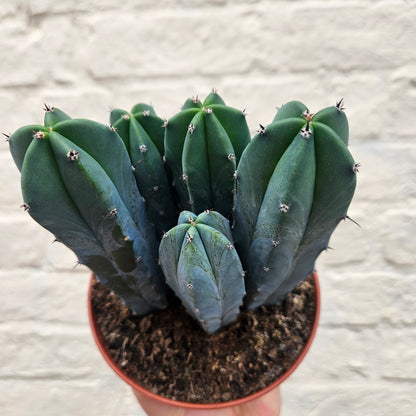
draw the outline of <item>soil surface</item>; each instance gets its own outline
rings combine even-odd
[[[111,355],[120,368],[140,385],[153,392],[175,400],[198,403],[208,403],[228,401],[246,396],[264,388],[279,377],[296,359],[301,352],[308,338],[312,328],[315,309],[315,288],[312,275],[288,295],[285,301],[279,305],[271,307],[261,307],[254,311],[242,311],[237,322],[209,336],[188,316],[179,301],[168,308],[142,317],[133,316],[128,308],[123,305],[105,286],[95,282],[92,289],[92,304],[98,327]]]

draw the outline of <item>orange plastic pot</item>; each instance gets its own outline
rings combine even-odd
[[[303,350],[287,371],[267,387],[248,396],[238,399],[226,402],[201,404],[184,402],[174,400],[161,396],[149,391],[130,378],[113,360],[108,352],[95,319],[91,301],[91,289],[94,278],[94,274],[92,276],[89,288],[88,299],[88,312],[90,325],[94,339],[101,353],[106,361],[119,377],[132,387],[133,391],[137,396],[144,395],[151,399],[168,406],[172,406],[202,410],[217,409],[241,405],[256,399],[276,388],[292,374],[305,357],[311,345],[317,330],[320,311],[320,290],[317,272],[314,272],[313,275],[316,292],[316,305],[313,324],[309,338],[306,343]]]

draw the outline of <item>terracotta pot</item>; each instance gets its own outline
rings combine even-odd
[[[137,395],[143,394],[149,398],[164,404],[164,405],[203,410],[225,408],[244,404],[258,398],[276,388],[291,375],[303,360],[309,349],[316,333],[318,325],[320,310],[320,292],[318,276],[314,271],[313,275],[316,292],[316,306],[313,324],[310,336],[306,343],[304,348],[298,357],[293,363],[290,368],[277,379],[267,387],[248,396],[239,399],[226,402],[202,404],[183,402],[177,401],[158,395],[147,390],[138,384],[127,375],[123,371],[113,360],[107,350],[96,322],[91,301],[91,287],[94,280],[94,274],[92,276],[89,288],[88,299],[88,310],[89,320],[94,339],[98,347],[104,358],[117,375],[132,387],[134,393]]]

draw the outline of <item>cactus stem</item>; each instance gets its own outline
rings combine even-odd
[[[3,132],[2,135],[5,136],[5,141],[8,142],[9,142],[10,138],[11,135]]]
[[[354,220],[350,217],[347,215],[342,219],[347,220],[347,219],[349,220],[361,228],[361,226],[358,222]]]
[[[335,107],[336,107],[339,112],[340,110],[340,112],[345,110],[346,108],[344,106],[344,98],[342,98],[337,102],[336,103]]]
[[[259,124],[259,130],[258,128],[257,133],[261,135],[265,134],[266,130],[266,127],[261,124]]]
[[[42,131],[41,130],[37,131],[33,131],[33,138],[36,139],[44,139],[45,135],[46,134]]]
[[[148,148],[144,143],[142,146],[141,144],[139,148],[141,153],[146,153],[148,149]]]
[[[353,172],[355,173],[359,173],[359,169],[361,166],[361,164],[359,163],[354,163],[353,167],[352,168]]]
[[[190,134],[194,134],[193,133],[195,130],[195,125],[191,123],[188,127],[188,131]]]
[[[24,203],[19,207],[22,208],[23,208],[25,212],[28,212],[30,210],[30,206],[26,203]]]
[[[279,207],[280,211],[283,213],[287,213],[289,210],[289,206],[287,204],[281,203]]]
[[[111,124],[110,123],[109,127],[111,131],[115,132],[117,129],[116,127],[115,127]]]
[[[71,150],[67,153],[66,158],[70,161],[77,161],[79,158],[79,151]]]
[[[162,127],[167,127],[168,125],[168,121],[165,117],[164,119],[164,123],[163,121]]]
[[[150,115],[150,110],[144,110],[143,113],[144,118],[145,117],[149,117]]]
[[[54,107],[52,106],[47,105],[49,104],[44,103],[43,111],[44,110],[46,112],[52,112],[54,111]]]

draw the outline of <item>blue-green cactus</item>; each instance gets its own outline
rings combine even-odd
[[[287,104],[279,110],[272,124],[261,128],[243,153],[238,169],[238,176],[234,232],[237,247],[247,271],[246,283],[247,289],[247,304],[251,309],[264,304],[275,304],[283,300],[286,294],[313,271],[316,258],[328,245],[329,237],[341,219],[345,218],[354,192],[356,181],[356,164],[347,148],[348,136],[348,124],[340,103],[336,106],[327,108],[314,115],[301,103],[295,101]]]
[[[208,211],[197,216],[189,211],[183,211],[179,218],[178,225],[166,233],[160,244],[160,262],[168,284],[180,299],[190,315],[197,320],[206,332],[210,334],[222,327],[234,321],[238,315],[244,294],[244,275],[240,260],[231,241],[231,231],[227,219],[215,211]]]
[[[155,226],[159,237],[176,224],[177,216],[176,207],[169,181],[162,157],[164,153],[164,137],[163,120],[157,116],[153,108],[145,104],[136,104],[129,113],[119,109],[111,110],[110,122],[123,141],[128,151],[139,191],[144,199],[148,219]]]
[[[56,240],[63,243],[75,252],[80,263],[85,264],[95,272],[100,281],[108,285],[136,313],[141,314],[166,306],[164,283],[157,265],[157,245],[156,238],[147,220],[141,195],[138,191],[127,152],[119,136],[110,127],[88,120],[73,120],[63,116],[61,121],[56,119],[45,126],[29,126],[20,129],[10,137],[10,148],[17,165],[21,170],[21,184],[25,208],[36,221],[55,235]]]
[[[251,142],[244,112],[228,107],[216,92],[212,92],[202,104],[197,97],[186,100],[180,112],[166,121],[161,120],[150,105],[138,104],[129,112],[117,109],[111,112],[110,127],[87,120],[73,120],[62,111],[45,105],[45,124],[21,127],[9,138],[11,154],[22,175],[21,182],[25,208],[35,220],[53,233],[56,238],[75,252],[80,262],[90,267],[102,283],[108,285],[138,315],[167,306],[167,283],[181,300],[188,312],[210,334],[235,320],[242,302],[249,308],[278,303],[302,280],[312,272],[318,255],[327,248],[330,236],[341,219],[345,218],[354,192],[358,167],[348,150],[348,125],[342,101],[313,115],[300,101],[292,101],[280,108],[271,124],[260,129]],[[156,238],[155,228],[165,238]]]
[[[181,210],[190,210],[197,214],[208,209],[213,209],[231,219],[235,189],[235,170],[243,150],[250,140],[250,136],[246,121],[244,112],[227,106],[216,92],[212,92],[202,104],[197,97],[186,101],[180,113],[171,118],[166,122],[165,141],[165,159],[173,179],[173,183],[179,202]]]

